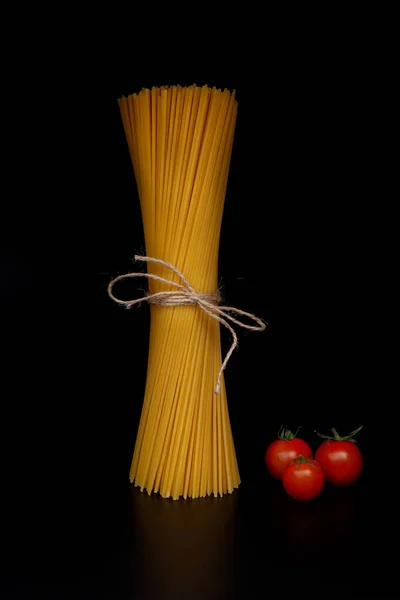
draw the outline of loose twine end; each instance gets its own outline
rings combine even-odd
[[[219,291],[208,293],[198,293],[180,271],[170,263],[151,257],[135,255],[134,260],[138,262],[150,262],[161,265],[177,274],[182,283],[178,283],[151,273],[129,273],[118,276],[111,281],[108,286],[108,294],[112,300],[128,309],[144,301],[161,306],[167,307],[187,305],[196,305],[211,317],[223,325],[230,331],[232,338],[232,343],[220,368],[215,388],[215,394],[220,395],[222,374],[233,352],[238,345],[237,335],[230,323],[233,323],[243,328],[254,331],[263,331],[267,326],[266,322],[252,314],[233,307],[225,306],[220,306],[221,296]],[[119,281],[135,277],[144,277],[162,282],[177,288],[176,290],[158,292],[153,294],[147,292],[143,297],[133,300],[121,300],[113,294],[113,287]],[[249,325],[232,316],[232,314],[249,318],[257,325]]]

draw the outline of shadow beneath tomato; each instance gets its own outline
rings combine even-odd
[[[348,585],[348,591],[352,590],[350,580],[354,582],[358,576],[362,576],[359,558],[363,537],[359,535],[362,524],[362,492],[357,486],[342,489],[326,486],[319,497],[309,502],[301,502],[291,499],[285,492],[281,483],[269,481],[260,494],[253,492],[245,502],[254,506],[253,513],[246,511],[246,519],[241,519],[241,548],[246,549],[246,554],[241,554],[241,563],[243,563],[243,577],[261,577],[263,582],[268,582],[268,587],[296,584],[310,576],[313,583],[312,589],[303,589],[308,598],[312,598],[321,596],[321,586],[323,586],[323,596],[338,594],[341,586]],[[313,586],[318,584],[319,588]]]
[[[332,568],[343,567],[344,563],[351,560],[353,550],[351,540],[356,537],[359,517],[358,498],[348,490],[336,490],[324,494],[316,500],[309,502],[300,502],[293,500],[284,494],[271,497],[267,503],[266,526],[276,540],[279,548],[284,554],[286,563],[293,566],[319,565],[325,568]],[[340,547],[340,557],[336,554],[335,549]]]

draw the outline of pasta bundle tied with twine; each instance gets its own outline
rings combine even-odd
[[[265,328],[265,323],[253,315],[229,306],[221,306],[218,285],[218,256],[220,231],[237,114],[236,93],[192,85],[188,87],[174,86],[148,89],[118,100],[140,198],[147,256],[136,256],[135,260],[147,263],[147,273],[129,273],[115,278],[108,286],[109,296],[119,304],[129,308],[146,300],[150,305],[150,338],[145,397],[130,472],[130,481],[149,493],[158,492],[164,497],[201,497],[229,493],[239,486],[240,480],[229,417],[223,372],[238,341],[234,326],[260,331]],[[147,277],[150,289],[144,297],[127,301],[117,298],[113,288],[118,281],[133,277]],[[220,323],[229,330],[233,343],[224,359],[221,354]],[[240,321],[245,316],[250,322]]]

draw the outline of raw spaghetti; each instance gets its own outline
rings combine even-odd
[[[236,93],[192,85],[188,87],[176,86],[146,89],[118,101],[137,183],[143,220],[147,256],[158,259],[147,262],[150,295],[177,290],[165,279],[181,285],[179,273],[183,274],[197,293],[211,295],[218,291],[218,255],[220,231],[237,114]],[[229,418],[225,385],[221,367],[220,323],[192,302],[168,306],[151,303],[150,339],[145,397],[130,472],[130,481],[149,493],[158,492],[164,497],[199,497],[229,493],[239,486],[240,479]],[[173,272],[163,262],[174,266]],[[215,393],[216,380],[221,383]]]

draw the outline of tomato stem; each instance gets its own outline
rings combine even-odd
[[[333,426],[331,429],[333,436],[330,436],[322,434],[316,431],[314,432],[320,437],[327,440],[342,441],[350,441],[354,443],[357,443],[355,439],[353,439],[356,434],[360,432],[363,427],[362,425],[356,429],[346,436],[340,436],[335,428]]]
[[[281,426],[278,432],[278,438],[284,440],[292,440],[296,438],[299,431],[302,426],[298,427],[295,433],[291,433],[293,432],[287,428],[287,424],[286,426],[281,425]]]
[[[289,463],[289,464],[293,464],[296,463],[296,471],[299,467],[299,464],[308,464],[317,470],[319,470],[318,469],[314,463],[314,460],[311,458],[306,458],[302,455],[299,455],[298,457]]]

